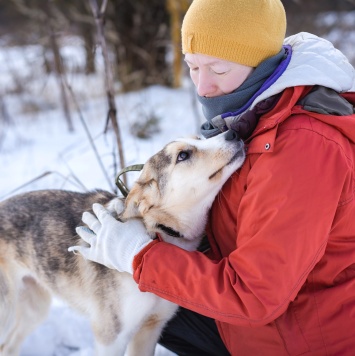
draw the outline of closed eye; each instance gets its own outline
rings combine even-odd
[[[227,71],[220,72],[213,70],[212,71],[213,73],[217,75],[223,75],[229,72]]]
[[[184,161],[190,158],[192,153],[190,150],[185,150],[187,151],[180,151],[177,156],[176,162],[178,163],[182,161]]]

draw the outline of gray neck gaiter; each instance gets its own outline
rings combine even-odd
[[[232,93],[212,98],[197,96],[199,101],[202,105],[203,113],[207,120],[210,120],[216,116],[226,112],[234,112],[236,111],[248,102],[248,100],[252,97],[278,66],[285,56],[285,50],[283,47],[278,54],[263,61],[246,80],[243,84],[234,91]]]

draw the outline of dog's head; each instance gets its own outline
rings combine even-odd
[[[204,230],[208,212],[214,199],[225,182],[243,163],[245,156],[243,142],[235,137],[230,131],[208,139],[200,139],[196,138],[180,139],[167,144],[162,150],[153,156],[146,162],[142,171],[127,197],[125,204],[125,209],[122,215],[123,220],[134,217],[142,217],[149,233],[159,232],[164,239],[186,249],[195,249]]]

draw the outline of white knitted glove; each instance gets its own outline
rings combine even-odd
[[[135,255],[153,241],[147,233],[143,223],[137,219],[133,219],[123,223],[118,221],[100,204],[93,204],[93,210],[96,216],[88,212],[83,212],[82,220],[89,228],[82,226],[76,228],[76,231],[81,238],[90,245],[90,247],[78,246],[72,246],[68,248],[68,251],[80,253],[84,258],[104,265],[111,269],[115,269],[121,272],[127,272],[133,275],[133,260]]]

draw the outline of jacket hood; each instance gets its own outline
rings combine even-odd
[[[275,83],[258,96],[252,105],[252,107],[261,101],[276,94],[280,93],[287,88],[298,86],[312,86],[317,85],[332,89],[339,93],[351,91],[355,91],[355,70],[346,57],[338,50],[334,47],[332,43],[324,39],[309,33],[303,32],[292,36],[285,39],[284,44],[291,46],[292,50],[291,58],[286,70],[282,74]]]
[[[257,134],[265,128],[274,126],[286,119],[291,114],[304,113],[335,127],[355,144],[355,116],[354,112],[355,102],[355,70],[346,57],[328,41],[309,33],[303,32],[286,38],[284,44],[292,47],[291,59],[286,69],[273,85],[260,94],[253,103],[252,108],[260,102],[282,92],[282,96],[276,107],[263,117],[253,134]],[[313,87],[325,87],[335,101],[330,102],[330,97],[323,91],[320,96],[314,96],[313,104],[301,99],[312,96]],[[348,113],[341,108],[348,107]]]

